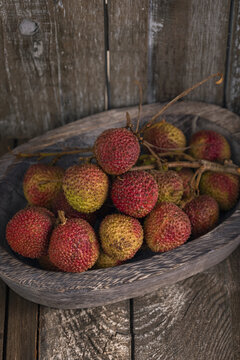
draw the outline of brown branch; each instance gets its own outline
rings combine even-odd
[[[25,158],[38,157],[36,158],[42,159],[46,157],[61,157],[65,155],[72,155],[80,153],[88,153],[93,152],[93,148],[86,148],[84,149],[76,149],[67,151],[51,152],[43,153],[45,152],[31,153],[18,153],[16,154],[11,151],[13,155],[17,157],[18,158]]]
[[[149,151],[155,158],[159,169],[162,169],[162,163],[160,158],[159,157],[151,147],[151,145],[145,141],[142,142],[142,143]]]
[[[222,74],[218,72],[209,76],[201,81],[195,84],[191,87],[187,89],[181,93],[172,100],[167,104],[161,108],[159,112],[153,116],[149,122],[142,128],[141,133],[147,128],[153,124],[160,115],[169,108],[172,104],[176,103],[179,99],[187,95],[193,90],[206,82],[211,79],[215,77],[219,77],[221,78],[217,81],[216,82],[217,85],[221,84],[223,81],[223,74]]]
[[[194,169],[204,168],[204,171],[209,171],[225,173],[229,173],[235,175],[240,176],[240,167],[234,164],[228,164],[228,163],[223,165],[218,163],[211,162],[206,160],[197,160],[192,162],[188,161],[177,161],[165,163],[164,166],[165,167],[169,169],[174,168],[180,167],[187,168],[196,168]],[[146,165],[142,166],[136,166],[130,169],[131,171],[142,170],[148,170],[156,168],[155,165]]]

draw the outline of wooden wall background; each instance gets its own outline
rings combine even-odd
[[[210,74],[219,71],[225,74],[224,86],[216,87],[213,81],[194,91],[188,98],[225,106],[235,112],[240,113],[239,91],[240,87],[240,0],[57,0],[0,0],[0,136],[7,143],[17,145],[17,139],[31,138],[46,131],[90,114],[117,107],[138,104],[138,90],[134,83],[136,79],[142,83],[145,103],[169,100],[186,88]]]

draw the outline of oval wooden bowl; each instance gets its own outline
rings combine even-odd
[[[150,254],[144,258],[137,257],[131,262],[109,269],[92,270],[78,274],[44,271],[34,266],[34,262],[28,264],[22,259],[16,257],[6,243],[5,236],[5,228],[8,221],[15,213],[25,205],[21,182],[25,171],[36,160],[32,158],[27,160],[17,160],[11,153],[1,157],[0,184],[1,203],[0,208],[1,227],[0,252],[0,277],[18,294],[31,301],[52,307],[69,309],[93,307],[143,295],[155,290],[164,285],[171,284],[205,270],[225,259],[240,244],[240,207],[239,202],[231,213],[226,214],[223,220],[214,230],[199,238],[189,242],[174,250],[161,254]],[[72,147],[77,146],[84,147],[91,146],[98,135],[107,128],[125,126],[125,112],[129,111],[131,118],[136,118],[137,107],[109,111],[85,118],[47,133],[15,149],[13,153],[24,152],[55,151],[65,147]],[[215,129],[227,137],[231,144],[234,162],[238,162],[237,155],[240,151],[240,117],[218,106],[195,102],[180,102],[171,107],[165,114],[166,119],[180,127],[187,136],[196,131],[203,128]],[[142,124],[161,108],[162,104],[144,105],[142,115]],[[61,158],[60,165],[66,167],[77,161],[77,157],[68,157]]]

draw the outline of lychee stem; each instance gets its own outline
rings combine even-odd
[[[66,219],[64,211],[60,210],[58,210],[58,216],[61,223],[59,224],[64,225],[65,225],[67,221],[67,219]]]
[[[172,100],[169,103],[162,107],[162,109],[156,114],[152,117],[150,121],[148,121],[146,125],[141,129],[140,133],[144,132],[146,128],[150,127],[156,120],[159,116],[163,114],[163,112],[167,110],[169,107],[175,103],[181,98],[187,95],[193,90],[206,82],[211,79],[215,77],[219,77],[221,78],[217,81],[216,82],[217,85],[221,84],[223,81],[223,74],[218,72],[209,76],[201,81],[195,84],[191,87],[187,89],[181,93]]]
[[[157,165],[159,169],[162,169],[162,164],[161,160],[149,144],[148,142],[144,141],[142,141],[142,143],[149,151],[154,157],[156,160]]]
[[[87,148],[83,149],[75,149],[67,151],[51,152],[43,153],[45,152],[31,153],[22,153],[12,154],[14,155],[18,158],[27,158],[36,157],[40,159],[47,157],[61,157],[65,155],[72,155],[80,153],[88,153],[93,152],[93,148]]]
[[[164,167],[168,169],[173,168],[183,167],[184,168],[193,168],[197,169],[201,168],[205,170],[202,171],[211,171],[216,172],[229,173],[235,175],[240,176],[240,168],[235,164],[230,164],[228,163],[223,165],[205,160],[197,160],[195,161],[180,161],[168,162],[164,163]],[[130,169],[130,171],[155,169],[157,167],[154,165],[144,165],[142,166],[135,166]]]

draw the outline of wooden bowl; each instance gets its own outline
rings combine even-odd
[[[0,276],[11,289],[28,300],[51,307],[71,309],[93,307],[143,295],[159,288],[164,285],[171,284],[205,270],[225,259],[240,243],[240,229],[239,202],[232,211],[225,214],[221,222],[214,230],[199,238],[188,242],[177,249],[161,254],[148,253],[145,258],[137,257],[128,263],[109,269],[92,270],[78,274],[45,271],[36,267],[34,261],[27,262],[12,252],[5,240],[5,228],[8,221],[17,211],[25,206],[26,202],[23,195],[22,186],[23,176],[29,165],[35,162],[34,158],[23,160],[17,160],[11,153],[1,157],[0,184],[1,203],[0,210],[1,223],[0,254]],[[136,118],[137,108],[133,108],[113,110],[85,118],[47,133],[15,149],[13,153],[24,152],[55,151],[65,147],[85,147],[92,146],[98,134],[107,128],[125,126],[125,112],[129,111],[131,118]],[[194,132],[203,128],[216,130],[225,135],[231,144],[234,162],[238,161],[237,155],[240,151],[240,120],[238,116],[217,106],[194,102],[180,102],[171,107],[165,114],[166,120],[181,128],[188,137]],[[142,124],[161,108],[162,104],[144,105],[142,115]],[[66,168],[77,161],[77,156],[65,156],[58,163]]]

